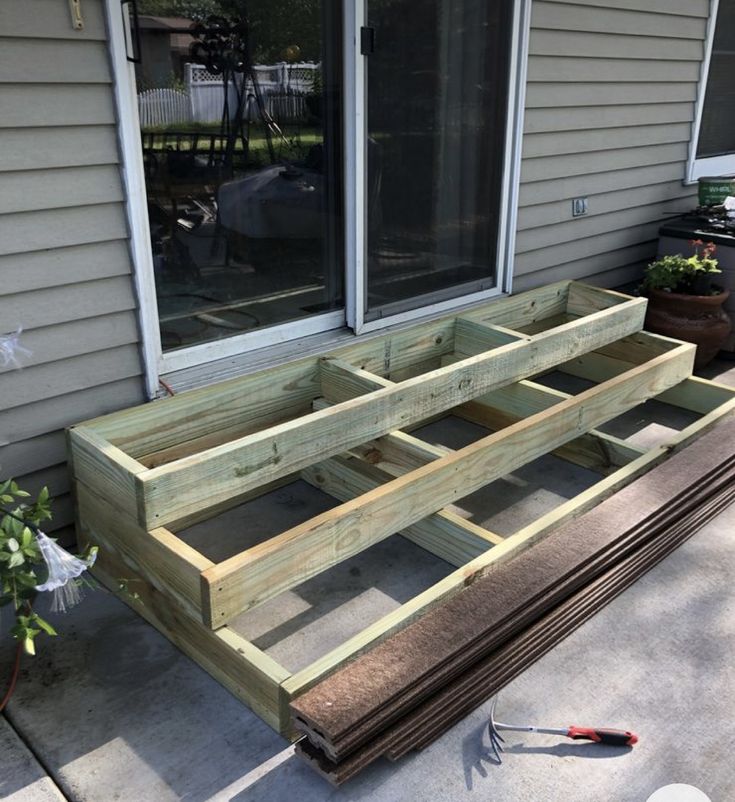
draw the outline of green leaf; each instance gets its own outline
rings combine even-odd
[[[16,552],[20,549],[20,545],[18,541],[14,536],[8,539],[6,544],[7,550],[11,552]]]
[[[25,558],[21,551],[16,551],[11,554],[8,563],[8,568],[15,568],[20,566],[25,563]]]
[[[46,621],[39,616],[34,614],[34,622],[46,633],[51,636],[57,636],[58,634],[56,630]]]

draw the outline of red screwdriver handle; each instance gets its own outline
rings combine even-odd
[[[572,739],[582,739],[610,745],[621,746],[631,746],[638,742],[638,736],[631,732],[619,730],[600,728],[590,728],[571,726],[567,732],[567,736]]]

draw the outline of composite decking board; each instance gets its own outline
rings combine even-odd
[[[268,482],[284,472],[300,470],[317,459],[335,455],[365,441],[424,419],[505,384],[527,377],[641,329],[646,301],[634,299],[535,336],[473,357],[338,405],[150,470],[140,477],[146,526],[164,525],[180,515],[218,503],[221,499]],[[329,360],[321,360],[320,374],[329,373]]]
[[[202,574],[204,603],[209,623],[214,626],[304,580],[468,494],[510,471],[553,449],[680,381],[691,372],[694,347],[682,345],[668,353],[545,411],[439,459],[285,533],[213,567]]]
[[[375,733],[369,740],[336,762],[314,740],[302,742],[316,754],[320,754],[323,766],[341,772],[347,769],[358,769],[383,754],[395,759],[415,748],[422,748],[498,690],[500,686],[516,675],[620,592],[629,584],[673,550],[732,501],[735,491],[731,477],[729,485],[668,528],[662,530],[641,547],[632,551],[624,558],[562,602],[552,607],[534,622],[444,685],[433,695],[423,700],[386,729]],[[559,619],[565,627],[559,631]]]
[[[734,492],[731,486],[713,501],[698,509],[677,527],[671,536],[656,539],[655,543],[642,554],[638,553],[609,572],[601,578],[601,584],[613,585],[606,592],[593,595],[593,589],[587,585],[568,607],[575,612],[567,616],[558,630],[543,633],[548,637],[545,642],[535,642],[530,653],[523,654],[515,661],[511,672],[504,671],[505,655],[501,658],[501,673],[490,687],[483,677],[482,686],[469,689],[470,698],[458,700],[454,689],[446,696],[452,707],[451,716],[443,718],[437,727],[424,727],[420,735],[414,727],[413,737],[407,739],[398,747],[394,746],[389,754],[391,759],[403,756],[409,751],[424,748],[475,707],[489,698],[499,690],[499,683],[505,684],[527,668],[531,662],[537,659],[628,587],[644,573],[649,570],[700,529],[733,502]]]
[[[618,595],[732,501],[733,491],[731,486],[726,492],[695,512],[676,532],[656,539],[649,548],[637,551],[552,610],[539,620],[415,709],[410,714],[345,760],[334,764],[323,751],[304,738],[297,744],[297,753],[331,781],[340,785],[383,754],[394,761],[412,750],[424,748],[480,704],[490,697]]]
[[[697,491],[691,487],[696,472],[705,477],[711,472],[707,466],[725,464],[735,458],[735,422],[727,421],[688,448],[601,504],[588,514],[557,530],[536,546],[498,569],[357,660],[296,700],[292,705],[295,715],[315,724],[319,730],[334,739],[354,730],[358,723],[371,717],[374,711],[405,692],[407,685],[416,684],[416,678],[450,659],[460,644],[465,646],[477,636],[451,626],[451,621],[475,621],[481,632],[489,630],[488,622],[500,618],[510,606],[504,603],[498,610],[497,584],[504,578],[503,589],[509,600],[522,597],[521,586],[526,586],[526,597],[544,581],[537,568],[543,564],[547,577],[554,564],[563,575],[569,538],[573,538],[579,554],[597,554],[601,543],[613,542],[617,536],[609,530],[626,522],[629,528],[643,525],[657,510],[657,499],[682,498]],[[606,524],[596,530],[596,543],[589,534],[595,519]],[[417,636],[426,638],[426,653],[417,648]],[[359,670],[360,684],[354,681]]]

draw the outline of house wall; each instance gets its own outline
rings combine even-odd
[[[33,351],[22,371],[0,370],[0,476],[14,475],[33,490],[47,483],[56,498],[57,526],[71,522],[63,426],[144,400],[134,295],[102,0],[84,0],[85,31],[73,31],[67,3],[60,0],[0,0],[0,333],[24,326],[24,344]],[[654,251],[657,231],[664,216],[693,206],[694,190],[683,183],[710,0],[533,0],[515,277],[516,291],[561,278],[584,278],[609,287],[635,278]],[[249,354],[178,378],[177,389],[251,369],[259,357]],[[571,218],[571,198],[589,197],[589,215]]]
[[[0,5],[0,334],[24,326],[23,345],[33,351],[21,370],[0,369],[0,477],[14,476],[32,492],[46,484],[55,498],[53,528],[65,527],[73,518],[65,460],[64,427],[96,415],[141,402],[144,398],[136,316],[116,134],[114,105],[101,0],[83,0],[84,31],[73,31],[68,3],[57,0],[1,0]]]
[[[637,279],[655,252],[658,227],[667,216],[695,206],[695,188],[683,186],[710,3],[703,0],[533,0],[514,288],[520,290],[563,278],[583,278],[607,287]],[[583,196],[589,197],[589,214],[583,218],[571,218],[571,199]]]

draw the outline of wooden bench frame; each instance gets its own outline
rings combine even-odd
[[[70,462],[74,476],[80,538],[100,546],[97,576],[278,731],[289,735],[288,701],[379,640],[388,636],[498,563],[533,545],[554,527],[596,504],[687,444],[735,408],[735,390],[691,376],[694,346],[642,332],[646,301],[572,282],[562,282],[441,319],[403,328],[330,352],[87,422],[69,430]],[[234,617],[398,532],[456,567],[454,572],[304,669],[292,674],[228,626]],[[465,495],[550,452],[602,474],[595,485],[505,539],[459,516],[450,506]],[[175,533],[297,478],[301,478],[342,502],[336,507],[215,565]],[[700,418],[659,447],[644,450],[595,428],[652,397],[698,414]],[[427,444],[409,433],[410,428],[451,413],[487,427],[492,433],[456,451]],[[595,382],[590,388],[571,396],[533,381],[534,376],[555,369]],[[118,590],[120,576],[131,579],[139,600]]]

